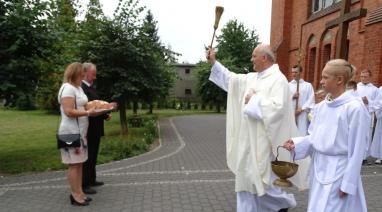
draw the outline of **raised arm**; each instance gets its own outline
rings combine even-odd
[[[210,82],[211,81],[221,88],[227,92],[228,90],[229,79],[233,73],[231,72],[220,63],[216,60],[216,58],[215,53],[213,49],[209,48],[208,52],[207,53],[207,58],[212,65],[211,73],[209,77]]]

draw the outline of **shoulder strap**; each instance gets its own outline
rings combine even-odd
[[[76,94],[74,92],[74,98],[75,96],[74,100],[75,108],[77,110],[76,98]],[[60,99],[60,105],[61,103],[61,98],[63,91],[66,86],[64,86],[61,91],[61,94],[59,95]],[[76,119],[76,121],[80,132],[80,130],[78,118],[77,116]]]

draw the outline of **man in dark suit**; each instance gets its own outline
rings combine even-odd
[[[93,117],[89,117],[89,125],[87,134],[88,154],[88,160],[84,163],[83,168],[83,180],[82,184],[84,193],[89,194],[95,194],[96,190],[91,187],[96,186],[100,186],[105,183],[96,180],[96,169],[97,157],[99,150],[100,139],[104,134],[104,120],[109,120],[112,116],[109,114],[103,114],[98,116]],[[96,66],[91,63],[84,63],[83,65],[86,71],[86,75],[81,86],[89,101],[95,100],[99,100],[100,98],[96,90],[93,86],[93,83],[96,78]]]

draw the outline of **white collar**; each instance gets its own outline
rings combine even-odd
[[[269,72],[270,72],[274,69],[278,69],[278,65],[277,64],[273,64],[273,65],[264,70],[260,72],[257,72],[257,78],[259,78],[268,73]]]
[[[83,80],[81,81],[89,87],[91,86],[91,84],[85,80]]]
[[[305,82],[302,78],[301,80],[300,78],[299,83],[304,83]],[[295,83],[296,83],[298,82],[294,79],[290,82]]]

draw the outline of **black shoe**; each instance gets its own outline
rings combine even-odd
[[[100,181],[95,181],[95,182],[90,184],[90,186],[100,186],[104,185],[104,182]]]
[[[282,208],[284,209],[280,209],[279,212],[288,212],[288,208]]]
[[[92,198],[88,197],[84,197],[86,198],[84,199],[87,203],[88,202],[92,201]]]
[[[82,202],[77,202],[71,194],[70,196],[70,201],[72,205],[79,206],[85,206],[89,205],[89,202],[85,201],[81,203]]]
[[[86,194],[95,194],[98,192],[96,190],[92,189],[93,188],[86,186],[88,187],[83,187],[83,192]]]

